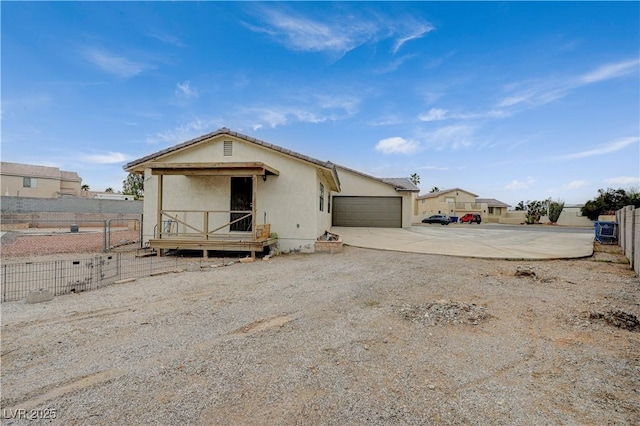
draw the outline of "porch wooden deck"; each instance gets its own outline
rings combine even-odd
[[[263,252],[266,247],[271,246],[277,243],[277,238],[252,238],[250,232],[245,235],[217,235],[213,238],[206,239],[200,238],[174,237],[164,237],[160,239],[149,239],[149,246],[157,250],[158,255],[161,255],[162,250],[174,249],[183,250],[202,250],[204,258],[208,257],[207,251],[244,251],[251,252],[252,256],[257,252]]]

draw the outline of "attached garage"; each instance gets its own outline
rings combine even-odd
[[[332,220],[333,226],[354,227],[373,227],[396,228],[402,227],[402,197],[350,196],[333,196],[333,207]]]

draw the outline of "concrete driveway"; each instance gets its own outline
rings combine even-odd
[[[447,226],[437,225],[419,225],[404,229],[396,228],[377,228],[333,227],[330,231],[341,236],[345,244],[358,247],[407,252],[481,258],[522,259],[558,259],[588,257],[593,254],[594,232],[587,228],[579,229],[574,232],[563,232],[559,228],[536,226],[535,232],[522,228],[506,227],[501,229],[501,225],[486,225],[476,226],[465,224],[452,224]]]

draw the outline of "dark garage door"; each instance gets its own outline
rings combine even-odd
[[[333,211],[332,222],[333,226],[356,227],[380,227],[397,228],[402,227],[402,197],[367,197],[345,196],[333,196]]]

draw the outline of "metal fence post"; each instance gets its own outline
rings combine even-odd
[[[55,261],[54,266],[54,296],[60,295],[59,294],[59,285],[60,281],[62,278],[62,261]]]
[[[2,283],[3,291],[3,295],[2,302],[6,302],[7,300],[7,270],[7,266],[5,263],[3,266],[2,264],[3,274],[3,279]]]
[[[104,220],[104,224],[103,243],[103,252],[108,252],[107,237],[107,220]]]

